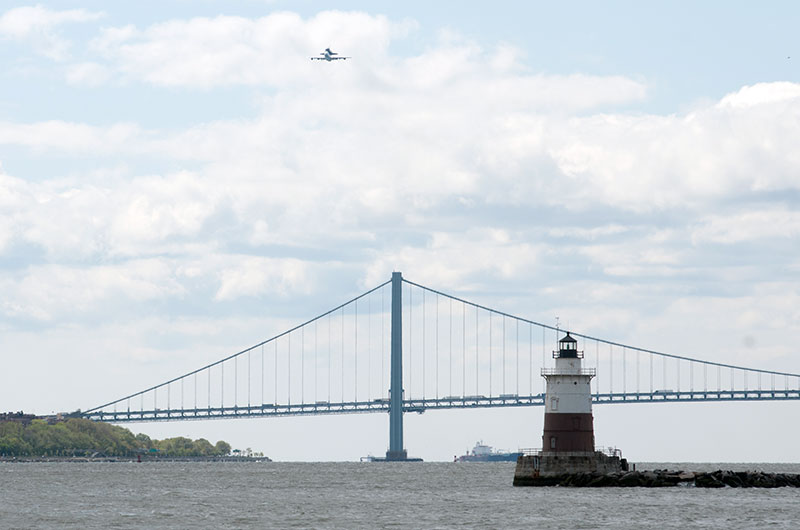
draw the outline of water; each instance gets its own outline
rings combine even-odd
[[[796,489],[704,489],[681,487],[657,489],[634,488],[626,489],[513,488],[514,463],[161,463],[0,463],[0,529],[91,528],[443,528],[661,529],[712,528],[739,529],[768,528],[796,528],[800,519],[800,492]],[[733,469],[800,473],[800,464],[639,464],[638,470],[660,468],[698,470]]]

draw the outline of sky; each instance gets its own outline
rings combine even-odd
[[[389,279],[392,273],[472,301],[548,324],[560,322],[581,333],[650,349],[757,368],[800,373],[796,342],[800,336],[800,66],[800,5],[794,2],[463,2],[336,2],[336,9],[312,1],[4,2],[0,11],[0,410],[45,413],[89,408],[142,389],[254,345]],[[743,403],[595,406],[596,438],[638,461],[796,461],[797,403]],[[200,436],[262,451],[277,460],[350,460],[387,450],[388,417],[365,415],[131,425],[152,436]],[[507,449],[540,445],[543,409],[435,412],[405,417],[408,453],[430,460],[449,460],[479,440]],[[328,46],[353,59],[331,63],[307,60]]]

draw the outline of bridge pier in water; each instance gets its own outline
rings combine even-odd
[[[389,448],[386,454],[385,461],[419,461],[418,457],[409,459],[403,441],[403,381],[402,370],[403,366],[402,333],[402,272],[393,272],[391,282],[392,295],[391,302],[391,341],[390,345],[391,351],[390,366],[391,370],[390,379],[389,424]]]

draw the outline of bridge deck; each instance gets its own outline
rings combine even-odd
[[[389,400],[378,399],[373,401],[324,402],[293,404],[266,404],[246,406],[174,409],[107,411],[93,411],[82,415],[86,418],[114,423],[195,420],[252,417],[316,415],[389,412]],[[742,401],[773,401],[800,400],[800,390],[761,390],[705,391],[658,391],[643,393],[597,393],[592,395],[593,404],[646,403]],[[412,399],[403,402],[403,411],[422,413],[428,410],[508,407],[543,406],[545,397],[541,394],[529,395],[506,394],[501,396],[451,396],[442,398]]]

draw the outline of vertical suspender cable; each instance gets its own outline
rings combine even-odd
[[[622,351],[622,363],[623,368],[622,377],[622,393],[626,395],[626,379],[627,375],[626,360],[626,347],[623,346]]]
[[[506,319],[504,314],[502,317],[502,331],[503,335],[502,348],[502,374],[501,391],[504,395],[506,393],[506,389],[505,385],[506,381]]]
[[[409,330],[409,340],[407,350],[408,353],[409,369],[407,377],[409,390],[410,395],[413,391],[412,387],[413,367],[413,346],[412,342],[413,338],[413,291],[411,285],[409,285],[409,322],[408,326]]]
[[[238,360],[239,356],[237,355],[234,359],[234,404],[233,402],[234,410],[238,405]]]
[[[476,389],[475,396],[479,395],[479,358],[478,354],[479,348],[479,341],[478,337],[479,323],[478,307],[475,305],[475,346],[476,368]]]
[[[534,390],[533,389],[533,363],[532,342],[532,338],[533,324],[529,324],[529,395],[533,395]]]
[[[546,363],[545,359],[546,341],[546,328],[542,326],[542,363],[541,368],[544,368]],[[541,377],[540,385],[541,384],[543,400],[546,393],[545,383],[545,379]]]
[[[249,414],[249,409],[251,405],[251,354],[252,350],[248,350],[248,381],[247,385],[248,391],[248,397],[247,401],[248,405],[248,412]]]
[[[341,310],[341,331],[340,335],[341,341],[340,357],[341,361],[341,403],[344,403],[345,373],[344,350],[345,335],[344,322],[344,305]]]
[[[358,356],[358,334],[357,330],[358,314],[358,300],[356,298],[354,306],[354,398],[354,402],[358,402],[357,394],[358,368],[357,364]]]
[[[385,383],[384,379],[385,373],[385,287],[381,291],[381,384],[380,395],[385,397]]]
[[[449,326],[448,330],[449,334],[449,357],[448,359],[449,363],[448,376],[449,380],[448,389],[448,395],[453,396],[454,394],[452,386],[452,363],[453,359],[452,348],[452,299],[449,299]]]
[[[488,350],[489,358],[489,390],[488,395],[491,399],[492,395],[492,346],[493,342],[492,337],[492,312],[489,310],[487,310],[489,317],[489,346]]]
[[[328,370],[327,395],[327,400],[328,406],[330,406],[331,398],[332,374],[332,324],[331,319],[332,317],[330,313],[328,316]]]
[[[465,328],[466,324],[466,304],[462,302],[462,397],[466,396],[466,332]],[[451,300],[451,309],[452,307],[452,298]]]
[[[287,336],[287,407],[290,407],[291,403],[291,332]]]
[[[372,320],[372,295],[370,294],[367,298],[367,402],[372,395]]]
[[[502,395],[506,393],[506,320],[505,315],[502,315],[502,332],[503,336],[502,345],[502,370],[501,391]]]
[[[596,340],[596,358],[595,363],[596,373],[595,382],[595,386],[596,402],[599,398],[599,393],[600,387],[599,374],[600,370],[599,363],[599,342],[600,341]]]
[[[371,359],[372,355],[371,346],[371,322],[372,318],[371,303],[371,299],[372,295],[370,294],[367,299],[368,299],[368,305],[367,320],[368,324],[367,329],[368,340],[367,355],[367,400],[371,399]]]
[[[425,289],[422,289],[422,394],[422,398],[424,402],[425,397],[426,367],[426,300],[425,296],[426,292]]]
[[[261,403],[263,407],[264,401],[264,382],[265,374],[264,351],[264,343],[261,346]]]

